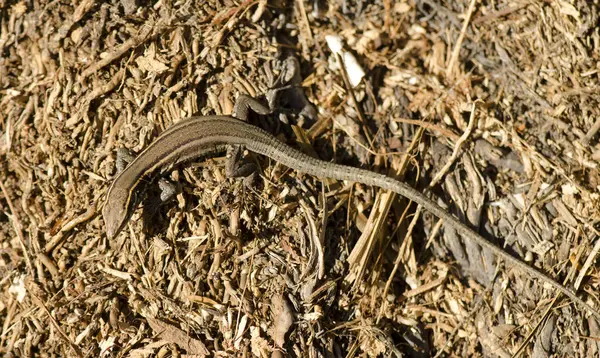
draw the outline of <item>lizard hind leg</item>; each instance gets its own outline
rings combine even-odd
[[[238,178],[243,177],[244,185],[249,188],[254,186],[257,180],[257,165],[243,156],[243,147],[239,145],[233,145],[228,147],[227,152],[227,159],[225,168],[227,177],[232,178]]]

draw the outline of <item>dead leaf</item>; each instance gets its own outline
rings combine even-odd
[[[202,355],[206,356],[209,352],[205,345],[200,341],[192,338],[184,331],[174,326],[155,318],[147,317],[147,320],[155,334],[162,339],[175,344],[190,354]]]
[[[285,336],[293,323],[293,315],[292,310],[287,300],[282,295],[278,295],[273,298],[271,308],[274,319],[273,326],[269,330],[269,334],[277,346],[283,347],[285,343]]]

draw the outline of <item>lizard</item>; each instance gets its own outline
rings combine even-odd
[[[462,237],[472,241],[489,250],[507,263],[554,288],[565,295],[599,319],[600,313],[589,305],[574,292],[547,275],[500,248],[474,231],[421,192],[402,182],[386,175],[360,168],[333,163],[317,159],[289,146],[261,128],[247,122],[250,110],[260,115],[271,114],[271,110],[256,99],[245,95],[240,95],[234,106],[234,113],[230,115],[214,115],[190,117],[171,126],[161,134],[117,175],[108,189],[102,213],[106,228],[107,238],[112,239],[123,229],[137,205],[136,194],[142,179],[162,169],[195,159],[207,158],[237,148],[237,153],[242,148],[267,157],[297,171],[318,177],[356,182],[392,191],[420,205],[458,232]],[[248,173],[247,167],[243,170]]]

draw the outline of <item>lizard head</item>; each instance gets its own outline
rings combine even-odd
[[[108,239],[114,238],[123,228],[129,216],[128,211],[130,202],[129,193],[125,190],[113,187],[109,190],[105,204],[102,211],[103,218],[106,226],[106,231]]]

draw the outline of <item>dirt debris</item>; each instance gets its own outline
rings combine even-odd
[[[131,0],[72,1],[0,1],[0,353],[4,356],[303,356],[514,356],[594,356],[599,354],[599,323],[555,293],[517,271],[498,263],[493,255],[464,240],[438,220],[403,200],[374,188],[304,176],[258,156],[250,156],[262,168],[255,187],[226,177],[222,157],[174,168],[163,175],[178,188],[174,200],[158,205],[158,185],[149,184],[145,198],[125,229],[114,241],[107,241],[100,213],[103,195],[116,171],[115,153],[122,147],[138,153],[172,123],[193,115],[230,114],[238,94],[247,94],[277,105],[277,114],[256,122],[289,143],[324,159],[385,172],[424,190],[454,214],[515,255],[580,291],[590,304],[597,306],[600,135],[600,55],[599,4],[580,0],[552,2],[400,1],[259,1],[145,2]],[[327,45],[326,36],[335,36],[365,74],[357,85]]]

